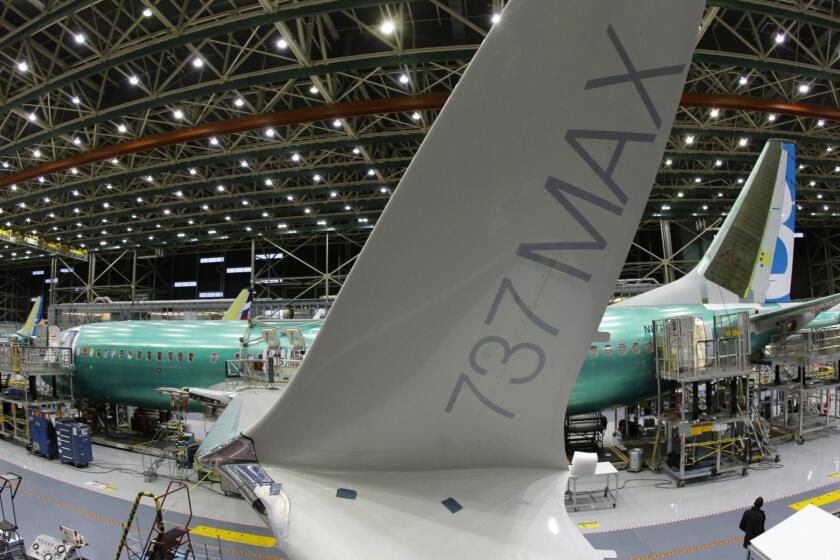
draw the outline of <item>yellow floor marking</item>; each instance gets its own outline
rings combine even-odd
[[[200,525],[190,529],[190,534],[216,539],[254,546],[263,547],[274,547],[277,540],[273,537],[228,530],[220,529],[208,526]]]
[[[730,544],[743,542],[743,535],[741,535],[718,541],[697,545],[675,550],[652,553],[647,555],[631,557],[629,560],[655,560],[683,555],[688,553],[701,551],[716,548]]]
[[[789,504],[789,507],[797,511],[798,511],[810,504],[817,506],[821,506],[840,500],[840,490],[836,490],[820,495],[795,503]]]
[[[833,479],[840,478],[840,472],[836,472],[828,475],[827,478]]]
[[[596,521],[591,521],[593,522],[584,522],[578,523],[579,528],[583,529],[587,529],[599,527],[600,523]]]

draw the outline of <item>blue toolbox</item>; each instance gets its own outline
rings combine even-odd
[[[50,459],[56,458],[58,454],[56,431],[48,414],[37,410],[31,410],[29,418],[29,423],[30,441],[32,452],[40,456]]]
[[[86,467],[92,460],[92,451],[90,427],[86,424],[69,420],[60,420],[56,422],[56,426],[58,445],[58,455],[62,463],[69,463],[79,467]]]

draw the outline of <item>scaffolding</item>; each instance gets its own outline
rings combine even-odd
[[[28,419],[33,412],[55,418],[63,417],[74,405],[73,384],[73,354],[70,347],[29,346],[10,340],[0,344],[0,413],[0,435],[29,444],[29,426]]]
[[[769,345],[767,353],[770,359],[771,370],[770,379],[763,379],[758,404],[761,408],[762,414],[774,429],[784,437],[789,437],[800,443],[804,443],[806,434],[818,432],[837,427],[840,421],[840,326],[799,331],[789,336],[779,337]]]
[[[676,479],[679,487],[692,478],[715,477],[728,472],[738,471],[747,475],[747,465],[754,459],[753,450],[762,446],[748,411],[751,385],[749,314],[743,312],[714,316],[710,324],[701,317],[681,316],[654,321],[653,326],[658,392],[659,431],[664,429],[665,455],[660,467]],[[667,403],[664,398],[663,384],[673,388]]]

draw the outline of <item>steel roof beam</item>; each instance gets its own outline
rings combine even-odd
[[[58,6],[42,13],[37,17],[31,19],[0,38],[0,50],[5,50],[22,38],[30,37],[34,34],[44,29],[50,25],[62,19],[83,9],[101,1],[102,0],[68,0]]]

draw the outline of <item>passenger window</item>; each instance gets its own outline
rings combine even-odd
[[[168,352],[168,361],[173,361],[173,352],[169,351],[171,352]]]
[[[111,359],[115,359],[117,355],[117,351],[116,349],[112,349],[110,353],[110,357]],[[106,349],[106,353],[107,355],[107,351]]]
[[[210,363],[213,364],[217,363],[218,359],[218,353],[214,352],[211,352],[210,357]]]
[[[618,345],[618,354],[621,356],[625,356],[627,352],[627,349],[626,344],[622,343]]]
[[[234,354],[234,359],[236,359],[236,360],[240,359],[240,353],[238,352]]]
[[[132,359],[133,353],[131,350],[128,350],[127,353],[127,359]],[[122,355],[122,352],[121,353]]]
[[[125,351],[124,349],[120,349],[119,352],[119,359],[124,359],[125,357]]]
[[[195,355],[192,351],[188,355],[188,362],[191,363],[194,361]]]
[[[261,360],[263,359],[263,354],[261,353],[258,354],[258,359]]]
[[[640,346],[638,342],[634,342],[632,345],[632,352],[635,354],[639,354],[640,352]]]
[[[81,350],[81,354],[82,356],[86,356],[87,354],[87,348],[85,347],[84,346]]]
[[[591,346],[590,347],[589,352],[591,357],[597,357],[598,355],[598,350],[597,346],[593,345]]]
[[[610,356],[612,355],[612,346],[609,344],[608,344],[604,346],[604,355],[609,357]]]
[[[182,362],[183,360],[183,352],[178,352],[177,355],[177,360],[178,362]]]
[[[138,360],[142,360],[142,356],[143,354],[142,350],[136,350],[136,359]]]
[[[146,358],[147,360],[151,361],[152,359],[152,353],[151,351],[147,351]]]
[[[96,349],[96,356],[97,358],[101,357],[102,351],[101,349]]]
[[[157,361],[162,361],[162,353],[163,352],[159,351],[157,353]]]
[[[253,360],[253,355],[252,353],[248,353],[247,356],[247,360]]]
[[[645,351],[648,353],[652,353],[653,351],[652,343],[649,341],[645,343]]]

